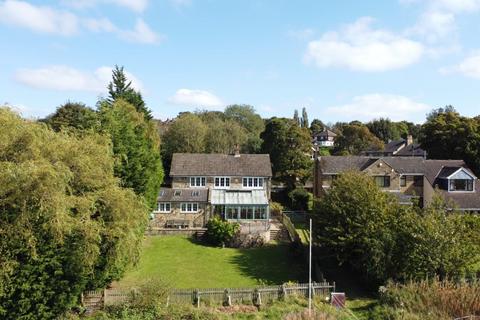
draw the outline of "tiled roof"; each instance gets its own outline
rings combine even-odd
[[[221,154],[179,153],[173,154],[170,176],[248,176],[271,177],[272,172],[269,154],[242,154],[238,156]]]
[[[157,197],[157,201],[174,202],[208,202],[208,189],[179,189],[165,188],[161,188]]]
[[[454,203],[453,207],[462,210],[480,210],[480,181],[477,179],[475,182],[475,192],[448,192],[445,190],[437,188],[438,192],[447,200],[447,204],[449,201],[453,201]]]

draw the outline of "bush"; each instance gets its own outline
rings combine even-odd
[[[313,195],[302,188],[298,188],[291,191],[288,195],[291,203],[291,207],[293,210],[306,211],[311,210],[313,206]]]
[[[276,202],[272,202],[270,205],[270,210],[273,215],[277,215],[281,214],[281,213],[284,209],[284,208],[281,203]]]
[[[217,246],[222,246],[222,247],[230,245],[234,237],[240,230],[240,225],[237,223],[232,223],[223,220],[216,216],[209,220],[206,226],[207,227],[206,236],[207,241],[211,244]]]

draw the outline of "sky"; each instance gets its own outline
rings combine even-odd
[[[380,117],[417,122],[423,122],[427,113],[434,108],[452,105],[464,116],[479,115],[480,87],[480,0],[310,0],[76,0],[38,1],[0,0],[0,104],[8,104],[28,118],[45,117],[66,101],[79,101],[93,107],[100,97],[105,97],[113,65],[123,65],[135,88],[141,91],[147,104],[157,119],[174,118],[180,112],[200,109],[219,110],[230,104],[250,104],[264,117],[293,116],[294,109],[306,108],[310,119],[318,118],[325,122],[360,120],[365,121]]]

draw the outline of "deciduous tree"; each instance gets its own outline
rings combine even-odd
[[[101,288],[112,281],[120,278],[127,266],[135,261],[138,255],[147,217],[147,209],[142,199],[132,191],[121,188],[113,174],[114,166],[111,147],[108,138],[97,134],[83,134],[79,136],[72,134],[56,133],[42,124],[24,120],[12,112],[0,108],[0,251],[0,319],[54,319],[79,302],[80,293],[86,289]]]

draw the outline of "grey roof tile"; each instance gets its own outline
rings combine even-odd
[[[272,172],[270,158],[269,154],[242,154],[239,156],[220,154],[180,153],[173,154],[170,176],[249,176],[272,177]]]

